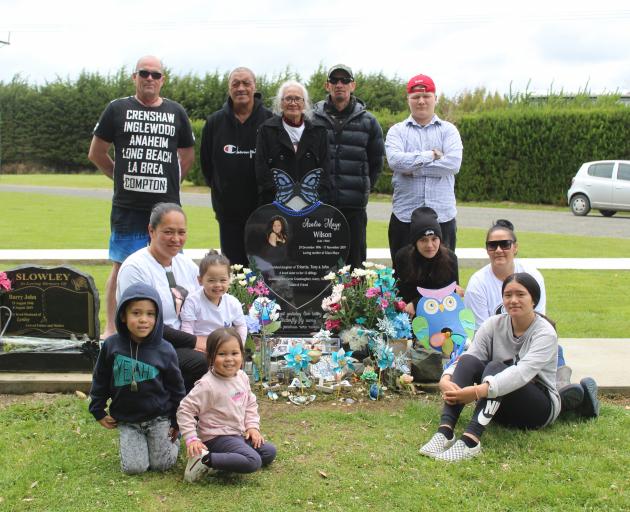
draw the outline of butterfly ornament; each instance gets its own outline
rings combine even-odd
[[[291,176],[284,171],[274,168],[272,171],[276,189],[276,193],[275,202],[296,211],[300,211],[319,202],[319,196],[318,191],[322,170],[321,168],[315,169],[306,174],[301,181],[295,182]]]

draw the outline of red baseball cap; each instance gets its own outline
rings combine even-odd
[[[407,88],[407,92],[410,93],[414,92],[414,88],[421,87],[424,92],[431,92],[435,93],[436,89],[435,85],[432,79],[428,76],[420,74],[413,77],[408,81]]]

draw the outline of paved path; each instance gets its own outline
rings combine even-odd
[[[545,233],[622,238],[630,238],[630,217],[618,217],[606,218],[595,212],[585,217],[574,216],[568,209],[562,212],[501,208],[459,207],[457,222],[459,227],[488,229],[496,219],[506,218],[513,222],[518,233],[524,231]],[[0,184],[0,192],[15,192],[38,193],[53,195],[81,197],[110,200],[113,191],[104,189],[72,188]],[[391,213],[391,204],[386,202],[371,202],[368,206],[368,216],[370,220],[389,220]],[[211,205],[210,197],[209,193],[182,193],[182,203],[185,205],[207,207]]]
[[[563,347],[566,360],[572,369],[572,375],[571,382],[575,383],[579,382],[581,378],[589,376],[594,378],[603,392],[610,393],[617,393],[630,396],[630,374],[627,370],[627,363],[630,359],[630,339],[590,339],[562,338],[559,342]],[[88,373],[47,374],[43,373],[8,373],[0,372],[0,393],[22,394],[36,392],[72,392],[76,390],[89,391],[92,376]]]

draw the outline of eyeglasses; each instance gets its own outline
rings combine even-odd
[[[282,100],[289,104],[293,103],[298,104],[302,103],[304,100],[304,98],[296,96],[289,96],[282,98]]]
[[[353,80],[352,78],[340,77],[328,77],[328,82],[334,85],[335,85],[340,82],[345,85],[347,85],[354,81]]]
[[[141,77],[146,80],[150,75],[154,80],[158,80],[161,79],[163,75],[161,72],[155,71],[150,71],[142,69],[143,70],[138,70],[136,73]]]
[[[509,250],[513,246],[514,242],[513,240],[498,240],[494,241],[486,241],[486,249],[491,252],[496,251],[499,247],[503,250]]]

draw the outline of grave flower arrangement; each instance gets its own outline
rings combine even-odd
[[[381,394],[382,373],[393,376],[399,373],[408,374],[410,370],[407,364],[407,348],[395,354],[391,344],[391,340],[403,340],[403,346],[406,346],[406,340],[412,337],[409,315],[404,311],[406,304],[398,295],[393,269],[386,266],[365,262],[362,268],[355,269],[351,272],[347,266],[334,273],[330,273],[324,278],[333,281],[332,293],[322,301],[326,329],[336,332],[351,349],[360,353],[365,347],[378,372],[370,388],[370,398],[377,399]]]
[[[235,263],[231,268],[230,285],[228,291],[231,295],[238,299],[242,306],[247,326],[248,334],[245,344],[246,352],[259,352],[252,357],[257,369],[255,373],[261,372],[263,380],[269,380],[270,358],[270,350],[268,337],[278,330],[281,325],[279,319],[280,306],[273,300],[268,298],[270,292],[259,272]],[[259,342],[257,347],[252,335],[259,337]]]
[[[322,304],[326,329],[337,333],[357,327],[364,330],[376,330],[384,332],[389,338],[406,338],[412,336],[408,316],[404,311],[406,304],[400,299],[393,275],[394,270],[386,266],[364,261],[363,268],[356,268],[350,272],[350,266],[345,266],[336,272],[331,272],[323,278],[333,282],[331,295],[323,299]]]
[[[231,295],[238,299],[242,305],[244,314],[248,316],[251,306],[258,297],[265,297],[269,295],[269,290],[261,278],[260,274],[239,264],[233,264],[231,268],[230,285],[228,291]]]

